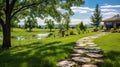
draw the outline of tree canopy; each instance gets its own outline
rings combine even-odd
[[[8,48],[11,47],[11,32],[10,34],[11,30],[11,20],[13,23],[16,19],[17,20],[24,18],[28,16],[33,17],[31,18],[40,17],[41,19],[45,19],[43,18],[50,16],[54,18],[55,20],[59,22],[63,16],[62,17],[62,13],[58,10],[58,8],[62,9],[67,10],[70,15],[73,15],[73,13],[70,7],[73,6],[79,6],[85,2],[82,0],[0,0],[0,24],[2,25],[3,33],[3,43],[2,47],[4,48]]]
[[[49,27],[50,31],[51,32],[52,32],[52,28],[53,30],[55,23],[54,25],[54,21],[50,19],[46,19],[45,22],[48,29]]]

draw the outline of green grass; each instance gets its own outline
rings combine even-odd
[[[58,38],[48,38],[40,40],[36,39],[27,39],[22,41],[20,45],[19,42],[13,38],[12,39],[12,48],[7,50],[0,49],[0,67],[56,67],[56,63],[59,61],[66,59],[68,59],[69,55],[74,51],[72,50],[75,43],[78,39],[83,37],[97,34],[99,33],[88,33],[86,34],[74,35]],[[24,32],[26,31],[19,29],[17,29],[12,32],[12,36],[16,36],[21,35],[26,37],[30,36],[34,34],[46,32],[50,31],[49,30],[41,29],[37,31],[34,30],[33,32]],[[56,33],[56,30],[55,31]]]
[[[120,67],[120,33],[110,33],[106,35],[95,40],[96,43],[103,49],[105,57],[105,61],[102,65],[101,63],[101,67]]]

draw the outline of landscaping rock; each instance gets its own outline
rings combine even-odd
[[[95,62],[104,62],[104,60],[102,59],[95,59]]]
[[[99,67],[97,65],[91,64],[86,64],[82,65],[82,67]]]
[[[90,58],[84,57],[72,57],[72,61],[73,60],[77,62],[84,62],[82,63],[90,62],[92,60]]]
[[[90,42],[86,43],[86,44],[90,45],[94,45],[96,43]]]
[[[77,57],[81,56],[81,54],[71,54],[72,57]]]
[[[88,46],[92,47],[96,47],[98,45],[94,44],[89,44]]]
[[[92,53],[88,53],[85,55],[96,58],[100,58],[104,56],[101,54]]]
[[[86,50],[78,49],[74,49],[73,51],[77,53],[86,53],[87,51]]]
[[[57,64],[57,66],[62,67],[71,67],[75,65],[75,62],[66,60],[62,61]]]
[[[75,46],[77,46],[82,47],[88,45],[86,44],[80,43]]]

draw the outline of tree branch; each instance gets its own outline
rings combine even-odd
[[[14,7],[15,3],[17,0],[12,0],[11,4],[10,5],[11,9],[10,7],[10,11],[12,11]]]
[[[31,4],[23,6],[14,12],[11,16],[11,18],[15,16],[14,15],[18,13],[18,12],[22,10],[27,9],[27,7],[34,6],[35,5],[39,5],[41,3],[34,3],[32,4]]]

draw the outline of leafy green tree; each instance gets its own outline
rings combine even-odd
[[[28,32],[31,32],[33,30],[31,29],[37,26],[37,24],[36,20],[33,19],[29,17],[25,20],[25,29],[29,28]]]
[[[50,30],[50,33],[54,27],[55,24],[53,23],[55,22],[50,19],[46,19],[45,21],[46,25]]]
[[[70,17],[69,16],[71,15],[67,14],[62,15],[64,16],[64,17],[63,21],[64,19],[63,25],[65,29],[67,32],[68,35],[68,31],[70,26],[69,25],[70,21]]]
[[[102,21],[102,17],[100,9],[98,4],[97,4],[93,14],[91,17],[92,25],[95,26],[96,31],[97,30],[101,21]]]
[[[84,26],[82,20],[80,23],[80,30],[83,31],[84,30]]]
[[[84,33],[86,31],[87,27],[86,24],[85,26],[81,20],[80,26],[80,30]]]
[[[32,14],[33,18],[38,17],[42,18],[43,20],[46,17],[50,16],[54,18],[55,20],[60,21],[62,16],[61,17],[62,13],[56,9],[58,8],[65,9],[69,13],[71,14],[72,12],[70,7],[73,6],[79,6],[85,2],[82,0],[64,0],[66,1],[60,0],[0,0],[0,24],[2,25],[3,33],[3,41],[2,48],[7,48],[11,47],[11,21],[13,22],[16,20],[12,21],[14,18],[18,18],[21,19],[26,17],[27,16],[32,16],[28,14]]]
[[[76,25],[76,29],[79,35],[80,33],[81,30],[83,33],[86,31],[87,27],[88,26],[84,25],[82,21],[80,23]]]
[[[84,31],[87,31],[87,25],[84,25]]]

